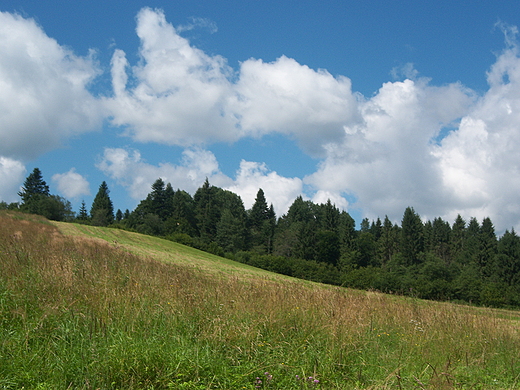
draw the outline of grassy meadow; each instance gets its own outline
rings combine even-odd
[[[520,389],[520,312],[497,310],[423,301],[382,294],[321,285],[273,274],[224,259],[168,241],[119,230],[50,222],[42,218],[4,211],[0,215],[0,389],[444,389]]]

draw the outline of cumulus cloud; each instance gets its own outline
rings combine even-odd
[[[112,61],[112,80],[115,96],[105,101],[113,117],[113,124],[126,127],[128,135],[141,142],[157,142],[167,144],[186,145],[201,144],[215,140],[235,141],[238,135],[235,128],[236,120],[233,115],[225,110],[226,102],[230,95],[230,83],[226,77],[231,71],[221,56],[208,56],[202,51],[191,46],[187,39],[180,36],[172,25],[166,22],[164,13],[144,7],[137,16],[137,34],[141,41],[140,54],[143,60],[136,66],[131,68],[123,51],[116,49]],[[132,80],[131,86],[127,85],[129,79],[128,70]]]
[[[300,144],[308,153],[319,156],[323,153],[321,146],[330,142],[340,141],[344,136],[343,127],[359,121],[357,99],[352,93],[350,80],[345,77],[336,78],[324,70],[316,71],[289,58],[283,56],[272,63],[265,63],[261,60],[250,59],[242,64],[236,88],[238,99],[234,108],[240,113],[240,126],[247,134],[262,135],[274,131],[289,135],[298,140]]]
[[[86,196],[90,195],[89,183],[85,177],[80,174],[76,172],[75,168],[71,168],[68,172],[61,174],[57,174],[53,175],[51,179],[57,185],[58,191],[62,194],[67,198],[72,198],[77,199],[82,196]]]
[[[401,82],[385,83],[375,96],[362,104],[361,108],[363,124],[345,128],[346,136],[344,142],[328,144],[326,159],[321,163],[317,172],[305,178],[305,182],[320,190],[335,194],[346,192],[353,194],[358,198],[358,206],[362,207],[370,217],[389,215],[395,219],[399,218],[407,206],[421,206],[419,211],[427,215],[441,211],[447,200],[446,194],[442,189],[442,176],[435,157],[431,153],[433,142],[444,127],[465,113],[472,100],[466,90],[459,84],[453,84],[442,87],[431,87],[426,80],[413,81],[408,79]]]
[[[98,166],[100,170],[123,186],[128,188],[131,197],[136,200],[143,200],[151,190],[151,186],[159,177],[165,181],[171,183],[174,189],[180,188],[193,194],[203,183],[207,177],[213,185],[223,187],[230,184],[231,180],[220,172],[216,158],[211,152],[200,149],[188,149],[183,152],[183,156],[180,166],[169,163],[163,163],[155,166],[145,161],[138,150],[128,150],[120,148],[106,148]]]
[[[469,113],[462,120],[457,130],[450,133],[434,151],[434,155],[439,159],[444,186],[451,195],[450,214],[461,213],[482,217],[490,216],[497,226],[501,229],[520,227],[520,204],[518,200],[520,189],[520,156],[518,152],[520,145],[520,61],[517,44],[508,37],[509,47],[500,54],[488,73],[489,90],[483,95]]]
[[[505,30],[507,46],[487,73],[489,88],[481,97],[457,83],[439,87],[430,86],[428,80],[422,79],[386,83],[376,94],[361,105],[363,124],[347,128],[345,142],[328,144],[327,155],[315,173],[306,177],[305,182],[318,190],[338,195],[345,192],[355,195],[366,216],[373,218],[387,214],[396,221],[400,220],[405,207],[412,206],[426,218],[442,217],[452,222],[459,213],[465,218],[476,217],[480,220],[487,216],[491,217],[499,232],[511,227],[520,228],[520,205],[517,195],[520,191],[520,131],[520,60],[515,36],[516,28]]]
[[[4,201],[8,203],[21,201],[20,200],[17,194],[20,189],[20,186],[23,181],[24,176],[26,172],[25,166],[19,161],[6,157],[0,156],[0,200]]]
[[[280,216],[286,212],[296,197],[302,194],[302,180],[298,178],[289,178],[281,176],[274,171],[270,171],[264,163],[252,162],[242,160],[238,169],[234,183],[226,188],[241,196],[247,210],[253,206],[259,188],[263,188],[267,203],[272,203],[276,213]]]
[[[113,124],[124,127],[127,134],[139,141],[145,142],[149,141],[186,146],[214,141],[233,141],[245,136],[259,137],[270,132],[279,132],[289,135],[299,141],[301,146],[310,153],[318,155],[323,153],[321,145],[343,138],[343,125],[359,120],[356,96],[352,93],[350,80],[344,76],[336,78],[324,70],[315,71],[284,56],[271,63],[250,59],[242,63],[238,72],[234,73],[221,56],[210,56],[190,44],[167,20],[161,11],[145,8],[139,12],[137,19],[137,33],[141,41],[140,54],[143,61],[132,68],[122,50],[115,50],[112,61],[112,79],[114,96],[105,102],[113,117]]]
[[[93,54],[86,57],[79,57],[47,36],[43,30],[31,19],[25,19],[20,16],[0,11],[0,124],[0,155],[18,159],[30,159],[56,147],[66,138],[72,135],[98,128],[102,118],[102,110],[100,104],[88,91],[88,85],[99,73]]]
[[[207,177],[211,184],[231,191],[241,196],[247,209],[253,205],[259,187],[264,190],[267,201],[272,204],[279,215],[286,212],[296,197],[302,193],[302,180],[298,178],[287,178],[269,170],[265,164],[254,162],[242,161],[234,179],[224,175],[220,170],[216,158],[212,152],[198,148],[186,149],[179,164],[163,163],[157,166],[147,163],[142,157],[138,150],[128,150],[120,148],[106,148],[98,168],[121,185],[128,188],[130,195],[136,200],[143,200],[151,190],[151,184],[160,177],[167,183],[171,183],[174,189],[183,189],[192,194],[202,185]]]

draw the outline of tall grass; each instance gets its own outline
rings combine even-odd
[[[150,258],[137,257],[121,247],[88,238],[63,236],[56,227],[38,220],[30,221],[5,213],[0,215],[0,389],[306,389],[514,389],[520,382],[520,313],[435,303],[305,283],[290,279],[276,280],[261,274],[250,280],[233,274],[216,277],[214,273],[184,265],[166,263]]]

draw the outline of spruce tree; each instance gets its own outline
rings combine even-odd
[[[77,219],[77,220],[82,221],[87,221],[89,218],[88,213],[86,207],[85,201],[83,200],[80,207],[79,212]]]
[[[21,190],[18,194],[21,198],[22,202],[20,209],[26,212],[37,214],[41,214],[41,204],[44,199],[50,197],[49,187],[43,179],[42,174],[39,168],[34,168],[33,172],[25,180]]]
[[[146,199],[149,201],[149,213],[159,216],[162,221],[166,220],[168,212],[168,208],[166,202],[166,195],[165,182],[160,178],[153,183],[151,192]]]
[[[408,265],[412,265],[419,262],[419,255],[424,249],[424,238],[423,229],[424,227],[419,215],[414,210],[412,207],[407,207],[404,213],[401,226],[401,251]]]
[[[273,232],[270,214],[271,212],[268,206],[263,190],[260,188],[257,193],[255,201],[249,213],[249,220],[251,239],[251,245],[260,252],[265,253],[270,253],[272,250],[271,245]]]
[[[112,202],[109,196],[109,191],[107,183],[103,181],[99,188],[98,192],[95,197],[90,212],[92,220],[92,224],[96,226],[107,226],[114,222],[114,210]]]
[[[264,221],[268,219],[268,213],[269,211],[266,199],[263,190],[260,188],[257,193],[256,198],[250,213],[250,223],[252,228],[260,230],[262,226]]]

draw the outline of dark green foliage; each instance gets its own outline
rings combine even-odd
[[[485,218],[482,223],[479,234],[479,252],[478,261],[481,271],[484,276],[490,276],[493,274],[494,266],[493,262],[496,253],[497,245],[497,239],[495,233],[493,224],[489,218]]]
[[[61,221],[71,221],[74,216],[70,202],[64,198],[59,196],[50,194],[48,185],[43,179],[41,171],[37,168],[34,168],[33,172],[28,176],[24,182],[22,189],[18,194],[22,200],[20,207],[21,211],[33,214],[37,214],[52,220]]]
[[[217,231],[217,225],[221,217],[220,200],[217,196],[217,194],[221,189],[210,184],[207,178],[205,182],[196,192],[194,196],[195,216],[199,235],[203,242],[209,243],[215,240]]]
[[[336,232],[328,230],[323,230],[317,233],[317,240],[316,257],[317,261],[322,262],[328,263],[333,265],[337,264],[341,254],[340,249],[340,244],[338,235]]]
[[[492,273],[509,286],[520,286],[520,239],[513,229],[510,231],[506,230],[505,234],[499,239],[497,247],[497,254],[494,261],[494,269]]]
[[[176,190],[172,199],[172,214],[166,222],[166,231],[169,233],[183,233],[191,235],[195,235],[197,231],[197,225],[195,216],[194,201],[190,194],[183,190]],[[167,187],[167,194],[168,192],[168,185]]]
[[[16,202],[9,203],[9,204],[4,201],[0,201],[0,210],[20,210],[20,204]]]
[[[399,241],[400,231],[398,226],[393,224],[386,215],[381,229],[381,234],[378,241],[378,246],[377,250],[379,259],[381,264],[384,265],[390,262],[395,254],[399,252]]]
[[[276,218],[272,204],[268,207],[265,195],[262,189],[259,189],[254,204],[249,212],[250,244],[252,248],[260,253],[271,253],[273,250],[273,244],[274,232],[276,224]]]
[[[246,230],[247,217],[243,202],[239,196],[229,191],[221,190],[219,197],[221,198],[220,202],[222,209],[222,213],[217,224],[217,229],[215,241],[225,252],[235,252],[239,250],[245,250],[247,242],[247,228]]]
[[[50,195],[48,186],[44,180],[41,172],[38,168],[34,168],[33,172],[25,180],[21,190],[18,194],[21,198],[21,204],[20,209],[24,212],[41,215],[42,211],[42,204]]]
[[[77,221],[78,221],[83,223],[89,220],[89,217],[85,201],[83,200],[80,208],[79,211],[77,218],[76,217]]]
[[[50,195],[48,186],[44,180],[41,172],[39,168],[34,168],[33,172],[26,178],[23,185],[21,190],[18,194],[22,200],[22,207],[26,206],[30,206],[31,201],[35,199],[35,198],[46,197]]]
[[[55,195],[50,195],[39,200],[36,214],[42,215],[48,219],[53,220],[60,221],[64,221],[71,222],[74,218],[74,213],[72,209],[71,203],[66,199],[62,197]]]
[[[113,204],[111,200],[109,195],[110,191],[109,191],[107,183],[103,181],[99,188],[98,192],[95,197],[92,205],[90,213],[91,217],[92,225],[97,226],[108,226],[114,222],[114,211]]]
[[[424,251],[424,238],[423,225],[419,215],[411,207],[407,207],[404,213],[401,226],[401,251],[405,259],[407,265],[417,264],[420,260],[419,254]]]

